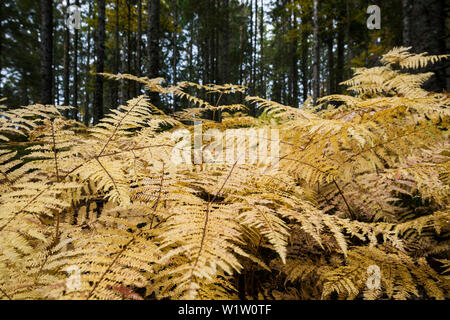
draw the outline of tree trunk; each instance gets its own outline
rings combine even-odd
[[[177,46],[177,42],[178,20],[178,7],[177,0],[173,0],[174,6],[174,29],[172,41],[172,49],[173,57],[172,61],[173,81],[173,85],[177,85],[177,57],[178,53]],[[175,95],[173,95],[173,112],[177,111],[177,100]]]
[[[238,84],[241,85],[243,85],[244,79],[244,68],[243,64],[244,60],[244,47],[245,43],[244,32],[244,28],[241,24],[240,29],[240,37],[239,64],[239,80]]]
[[[91,30],[89,26],[88,25],[87,47],[86,73],[85,88],[85,105],[84,116],[83,121],[86,126],[89,126],[90,119],[90,115],[89,106],[90,102],[89,81],[90,77],[89,72],[90,74],[91,48]],[[89,16],[93,15],[92,14],[92,11],[91,2],[89,2]]]
[[[114,56],[112,72],[114,74],[119,74],[120,53],[119,30],[119,9],[120,7],[119,0],[115,0],[115,18],[114,41]],[[119,86],[119,82],[115,81],[111,81],[111,107],[115,108],[119,105],[118,94]]]
[[[41,104],[53,104],[53,94],[52,90],[53,78],[53,0],[41,0]]]
[[[292,89],[291,106],[297,109],[299,104],[298,99],[299,94],[298,79],[299,77],[298,72],[298,57],[297,53],[298,47],[298,41],[296,36],[292,41],[291,48],[291,75]],[[297,30],[297,15],[294,9],[291,15],[292,17],[292,26],[293,30]]]
[[[189,72],[189,79],[192,80],[193,76],[193,67],[194,69],[193,62],[193,49],[194,41],[193,36],[194,28],[194,24],[192,21],[190,24],[190,32],[189,43],[188,54]]]
[[[264,53],[264,2],[265,1],[261,0],[261,8],[260,29],[260,84],[261,82],[260,95],[261,97],[265,98],[266,92],[265,74]]]
[[[78,48],[79,34],[78,29],[75,29],[74,50],[74,84],[73,107],[75,108],[73,117],[77,122],[78,120],[78,90]],[[79,0],[75,1],[76,6],[80,6]]]
[[[125,105],[127,100],[129,99],[128,94],[128,88],[127,90],[128,82],[129,80],[122,79],[120,82],[121,83],[120,92],[120,96],[119,101],[120,99],[120,105]],[[121,63],[121,71],[126,74],[127,66],[127,59],[122,58]],[[124,57],[127,49],[127,44],[126,39],[127,38],[123,37],[122,42],[122,53],[123,51],[122,57]]]
[[[222,83],[229,83],[230,81],[229,75],[230,61],[230,15],[229,0],[223,0],[224,16],[225,16],[222,35],[223,35],[222,59]]]
[[[132,62],[133,53],[132,46],[131,25],[131,6],[130,2],[127,1],[126,6],[127,4],[127,44],[125,48],[127,49],[127,60],[126,58],[127,64],[127,71],[128,75],[133,73],[131,68]],[[133,96],[132,89],[135,83],[134,81],[125,81],[127,90],[127,99],[129,99]]]
[[[308,44],[307,40],[308,36],[307,30],[305,26],[305,22],[309,20],[305,13],[305,9],[303,7],[302,9],[302,25],[301,38],[302,36],[301,43],[301,65],[300,67],[302,75],[302,87],[303,99],[303,103],[307,100],[308,96],[308,50]]]
[[[411,19],[414,23],[410,25],[410,29],[411,35],[415,35],[411,39],[412,50],[417,53],[427,52],[430,54],[439,54],[448,53],[446,41],[446,13],[444,0],[416,0],[412,2]],[[429,90],[434,91],[450,90],[447,86],[447,76],[445,70],[449,65],[449,61],[447,60],[440,63],[436,64],[424,70],[436,73],[423,87]]]
[[[250,95],[254,96],[254,89],[253,85],[254,81],[253,76],[253,60],[254,62],[253,53],[254,50],[253,45],[253,25],[254,21],[253,16],[253,0],[250,0],[250,32],[249,36],[250,44],[249,54],[250,58],[249,67],[250,68],[249,73],[249,84],[248,82],[249,91]]]
[[[68,13],[68,9],[70,6],[70,1],[68,0],[66,2],[65,14],[64,12],[65,19],[64,24],[65,24],[64,41],[64,48],[63,75],[63,79],[64,102],[65,107],[70,105],[70,89],[69,85],[70,71],[70,31],[67,25]],[[64,111],[67,118],[69,115],[68,111]]]
[[[410,35],[410,0],[402,0],[403,16],[403,33],[402,31],[403,39],[403,46],[408,47],[409,47],[411,42]]]
[[[333,45],[334,41],[333,36],[333,32],[330,32],[329,37],[327,40],[328,54],[328,80],[327,91],[328,95],[334,94],[335,93],[335,89],[334,87],[335,83],[334,68],[334,58]]]
[[[318,0],[314,0],[313,5],[313,10],[314,32],[314,38],[313,43],[314,41],[313,64],[313,104],[316,106],[320,88],[319,69],[320,58],[319,53],[319,37],[318,32],[319,34],[318,15]]]
[[[257,49],[258,23],[258,0],[255,0],[255,10],[254,14],[255,18],[254,29],[254,43],[253,47],[254,49],[253,70],[253,91],[256,96],[257,80],[256,72],[257,66]]]
[[[352,50],[349,48],[352,48],[352,41],[350,31],[350,24],[351,20],[350,11],[350,0],[346,0],[346,32],[347,52],[347,69],[346,67],[347,74],[345,78],[347,79],[351,77],[351,70]]]
[[[98,0],[98,24],[97,28],[96,51],[96,55],[97,59],[96,64],[96,72],[100,73],[104,72],[105,45],[105,0]],[[103,77],[97,74],[95,84],[93,114],[93,119],[94,125],[98,124],[100,120],[104,117],[103,102]]]
[[[160,0],[148,0],[148,32],[147,36],[148,40],[148,52],[149,68],[148,75],[150,79],[160,77],[159,62],[159,53],[160,23]],[[150,94],[150,98],[153,104],[159,104],[159,95],[155,93]]]
[[[142,76],[142,24],[142,0],[139,0],[138,5],[138,30],[137,49],[137,53],[136,70],[137,76],[140,77]],[[142,91],[142,85],[138,83],[137,91],[138,89],[138,95],[140,95]]]
[[[4,18],[3,15],[3,6],[0,6],[0,97],[2,97],[1,89],[2,89],[1,85],[2,79],[3,57],[3,52],[2,48],[3,42],[3,34],[2,23]]]
[[[337,92],[341,92],[340,83],[344,81],[344,72],[345,65],[344,67],[345,62],[344,51],[344,43],[345,39],[344,30],[344,15],[342,10],[340,10],[340,13],[339,20],[337,28],[338,28],[337,41],[337,64],[335,80],[336,80],[335,87],[335,91]]]

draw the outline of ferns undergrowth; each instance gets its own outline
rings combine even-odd
[[[355,70],[355,76],[345,83],[351,95],[335,95],[322,98],[318,107],[313,108],[307,103],[299,110],[257,97],[244,97],[245,88],[231,85],[199,85],[187,82],[171,87],[163,87],[161,79],[136,78],[130,75],[103,75],[115,81],[123,78],[140,82],[150,91],[190,102],[193,107],[171,115],[164,114],[143,95],[114,110],[96,126],[90,128],[61,116],[66,107],[35,105],[13,110],[3,110],[0,121],[0,299],[380,299],[444,299],[449,297],[449,196],[450,176],[448,129],[450,94],[426,92],[420,87],[432,74],[406,72],[445,58],[410,54],[406,48],[397,48],[383,56],[381,67]],[[202,119],[204,128],[272,128],[280,131],[280,155],[276,162],[278,169],[273,170],[265,164],[225,164],[173,165],[171,157],[175,144],[172,133],[178,129],[194,130],[188,121]],[[367,283],[369,266],[379,266],[381,286],[372,289]],[[218,97],[215,104],[190,93],[199,90]],[[71,270],[79,270],[80,282],[74,287]],[[250,108],[257,108],[264,116],[250,117]],[[219,112],[223,121],[215,121]],[[221,100],[235,104],[221,105]]]

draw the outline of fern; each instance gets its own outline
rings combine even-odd
[[[308,104],[299,110],[257,97],[245,97],[243,104],[234,94],[245,94],[246,87],[231,85],[198,85],[187,81],[166,88],[162,79],[104,74],[108,79],[136,81],[167,98],[175,96],[189,103],[189,108],[168,117],[143,95],[112,111],[98,125],[89,128],[61,116],[66,107],[35,105],[13,110],[3,110],[0,120],[0,295],[2,299],[191,299],[358,299],[447,299],[449,292],[449,222],[448,95],[426,91],[420,87],[432,74],[404,72],[442,60],[447,56],[414,55],[404,48],[396,48],[384,56],[380,67],[356,70],[354,77],[345,82],[353,95],[334,95],[322,98],[317,109]],[[247,128],[277,129],[280,133],[280,156],[275,161],[279,171],[264,163],[207,163],[195,165],[175,164],[170,160],[176,144],[171,134],[179,129],[190,132],[194,129],[180,120],[192,120],[192,116],[202,119],[204,128],[221,130]],[[381,269],[380,289],[367,288],[367,268],[374,265]],[[258,119],[248,115],[252,105],[263,113]],[[74,287],[70,270],[79,270],[79,282]],[[215,112],[221,112],[223,121],[216,123]],[[15,142],[15,135],[22,135],[24,142]],[[234,149],[227,139],[221,145]]]

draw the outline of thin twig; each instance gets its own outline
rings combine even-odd
[[[349,204],[346,199],[339,186],[335,180],[334,178],[333,181],[337,188],[345,203],[348,209],[350,216],[351,220],[356,220],[356,217],[350,207]]]
[[[111,180],[113,184],[113,185],[117,192],[120,200],[122,200],[120,194],[119,190],[116,183],[114,179],[111,175],[103,165],[98,158],[97,156],[96,160],[108,176]]]
[[[150,225],[150,229],[152,229],[154,220],[156,214],[156,210],[161,198],[162,190],[164,181],[165,169],[165,163],[163,162],[162,172],[161,177],[160,186],[157,199],[153,207],[153,212]]]
[[[60,181],[59,176],[58,164],[57,157],[56,143],[55,139],[54,122],[54,118],[51,122],[52,138],[53,146],[54,158],[55,162],[55,166],[57,181],[58,182]]]
[[[0,288],[0,292],[9,300],[13,300],[12,299],[4,290]]]

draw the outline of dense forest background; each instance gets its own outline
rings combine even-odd
[[[202,84],[219,84],[230,83],[248,86],[248,94],[270,99],[290,106],[299,107],[310,96],[314,102],[320,96],[341,92],[343,88],[340,83],[351,76],[353,67],[372,67],[378,65],[381,54],[396,46],[412,47],[412,52],[447,53],[449,44],[448,27],[449,5],[443,0],[402,0],[390,1],[333,0],[327,1],[299,0],[248,0],[244,1],[230,0],[105,0],[94,1],[72,0],[51,1],[10,0],[1,2],[0,11],[0,96],[9,99],[4,103],[11,108],[36,103],[74,106],[76,110],[67,115],[88,124],[96,124],[108,111],[143,92],[143,87],[132,81],[124,80],[120,83],[95,76],[95,72],[130,74],[152,78],[161,77],[170,85],[182,81],[190,81]],[[432,66],[436,75],[426,84],[426,88],[434,91],[449,90],[449,61]],[[369,30],[366,25],[368,6],[374,4],[381,8],[381,29]],[[81,29],[72,29],[67,26],[68,8],[74,5],[81,7]],[[174,100],[161,104],[155,103],[166,111],[177,111],[186,107],[186,102]]]

